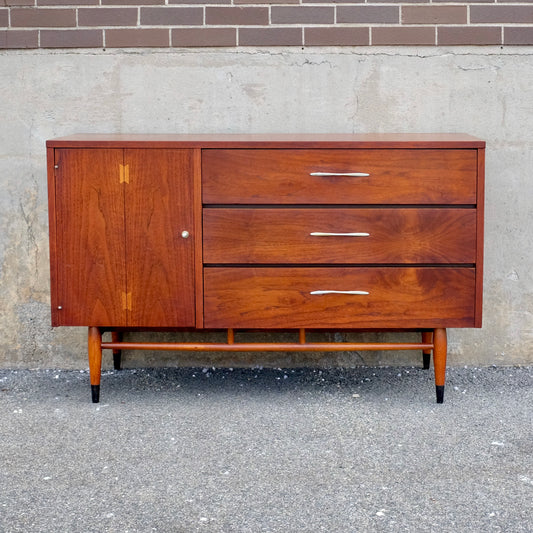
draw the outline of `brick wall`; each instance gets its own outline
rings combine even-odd
[[[457,0],[452,2],[443,0],[147,0],[0,0],[0,48],[122,48],[127,47],[280,46],[439,45],[533,45],[533,0]]]

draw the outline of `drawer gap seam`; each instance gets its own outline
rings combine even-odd
[[[203,204],[203,209],[389,209],[393,208],[402,209],[475,209],[477,204],[383,204],[313,204],[309,203],[303,204],[243,204]]]
[[[391,268],[476,268],[476,263],[383,263],[293,263],[204,263],[202,267],[207,268],[297,268]]]

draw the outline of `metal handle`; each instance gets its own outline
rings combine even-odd
[[[348,172],[344,173],[330,172],[312,172],[311,171],[310,176],[327,177],[338,177],[336,176],[345,177],[367,177],[371,175],[369,173],[359,172]]]
[[[315,291],[310,292],[311,295],[316,295],[337,294],[358,295],[367,295],[370,293],[366,291],[357,291],[359,290],[352,291],[330,290],[317,290]]]
[[[329,236],[337,236],[358,237],[369,237],[370,235],[371,234],[365,232],[351,233],[341,233],[319,232],[313,232],[309,234],[312,236],[326,237]]]
[[[185,239],[187,239],[190,235],[188,231],[185,230],[181,232],[181,237]]]

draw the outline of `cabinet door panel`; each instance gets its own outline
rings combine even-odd
[[[129,168],[129,182],[126,186],[126,243],[127,282],[130,301],[128,313],[128,325],[142,327],[187,327],[195,325],[194,274],[193,203],[192,155],[191,150],[169,149],[127,149],[125,153],[125,161]],[[187,239],[181,236],[182,231],[188,231],[191,236]]]
[[[124,237],[124,204],[123,187],[119,182],[119,166],[122,162],[122,149],[58,149],[55,153],[55,164],[56,246],[57,250],[56,271],[57,286],[52,288],[58,308],[54,310],[54,325],[105,326],[126,326],[126,314],[123,303],[124,292],[126,287]]]

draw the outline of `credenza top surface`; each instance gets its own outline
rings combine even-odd
[[[139,148],[294,148],[391,148],[417,148],[421,149],[438,148],[460,148],[468,149],[485,147],[485,141],[467,134],[451,133],[408,133],[401,134],[379,133],[367,133],[363,134],[78,134],[47,140],[47,148]]]

